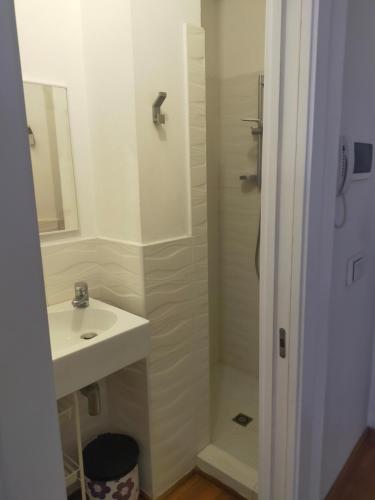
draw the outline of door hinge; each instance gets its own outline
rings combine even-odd
[[[286,358],[286,331],[284,328],[280,328],[279,331],[279,354],[281,358]]]

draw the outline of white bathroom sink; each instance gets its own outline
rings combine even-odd
[[[90,305],[86,308],[74,308],[70,301],[48,307],[48,316],[51,346],[54,369],[56,395],[58,399],[102,378],[147,356],[150,349],[150,326],[148,321],[140,317],[94,299],[90,299]]]

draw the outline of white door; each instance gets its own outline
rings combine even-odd
[[[25,115],[14,11],[12,0],[1,0],[0,5],[0,235],[0,456],[0,499],[5,500],[62,500],[66,498],[56,407],[41,263],[40,250]]]

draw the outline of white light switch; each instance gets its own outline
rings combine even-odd
[[[347,267],[347,285],[350,285],[355,282],[360,280],[364,276],[365,272],[366,262],[366,258],[362,254],[358,254],[350,259],[349,259]]]

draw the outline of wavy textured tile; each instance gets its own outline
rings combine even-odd
[[[72,299],[74,292],[74,282],[82,280],[87,281],[92,295],[98,297],[99,293],[99,269],[97,261],[95,239],[91,239],[67,243],[48,245],[42,245],[41,249],[47,304],[51,305]]]
[[[189,317],[191,314],[191,310],[192,290],[191,283],[185,280],[172,280],[163,282],[157,281],[152,281],[148,283],[146,278],[145,292],[146,294],[146,310],[148,319],[155,322],[159,320],[167,319],[176,312],[182,311],[185,317]]]
[[[98,239],[98,249],[99,275],[101,286],[101,299],[135,314],[141,315],[145,315],[144,298],[143,259],[142,249],[140,246],[118,241],[106,239]]]
[[[149,391],[147,375],[147,360],[142,360],[126,368],[113,374],[107,378],[108,394],[109,418],[112,431],[126,433],[132,435],[137,441],[140,447],[140,457],[139,461],[140,471],[140,478],[143,491],[150,495],[152,492],[152,482],[150,454],[150,431],[148,413],[148,403]]]
[[[152,245],[148,245],[144,247],[144,272],[147,282],[154,281],[162,281],[176,279],[187,279],[192,271],[192,265],[193,263],[191,239],[187,238],[171,242]]]
[[[78,280],[87,280],[91,295],[136,314],[145,315],[144,296],[143,255],[141,246],[105,239],[92,239],[42,246],[43,265],[47,296],[49,304],[71,299],[73,292],[73,283]],[[149,422],[148,418],[149,412],[146,362],[142,361],[109,377],[101,385],[104,412],[99,418],[87,418],[86,400],[81,401],[82,432],[85,440],[89,440],[98,434],[110,430],[128,433],[134,436],[140,444],[141,449],[140,464],[140,471],[143,489],[148,493],[152,494]],[[73,450],[74,442],[64,442],[68,448]]]

